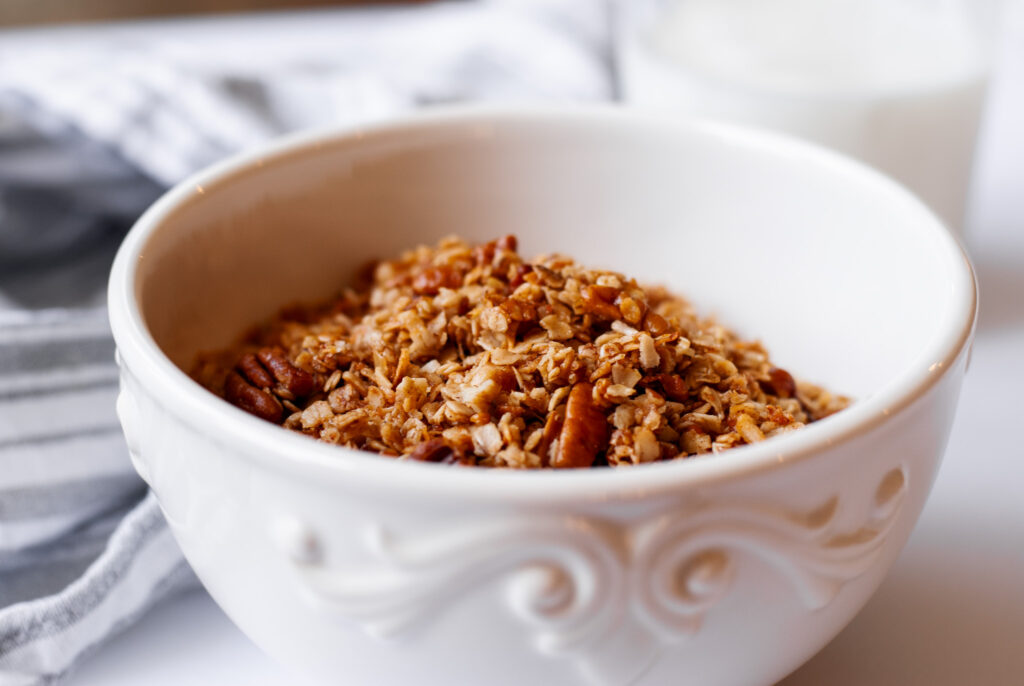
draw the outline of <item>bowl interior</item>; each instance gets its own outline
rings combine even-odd
[[[434,117],[355,133],[308,138],[220,167],[167,197],[157,212],[158,220],[141,249],[134,282],[141,313],[155,341],[176,365],[188,371],[197,352],[231,344],[244,329],[289,303],[322,299],[336,292],[362,263],[453,233],[478,241],[516,233],[523,253],[563,252],[586,264],[616,269],[647,283],[662,283],[690,297],[701,311],[766,344],[776,361],[798,376],[860,398],[870,396],[912,366],[927,365],[935,339],[948,334],[963,287],[963,269],[937,221],[916,200],[885,179],[843,159],[782,138],[705,125],[687,125],[617,116],[492,115]]]

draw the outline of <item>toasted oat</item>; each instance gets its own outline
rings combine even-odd
[[[445,239],[435,248],[421,247],[374,266],[368,287],[346,290],[336,300],[317,307],[289,309],[234,349],[200,357],[193,375],[208,388],[257,416],[330,443],[428,462],[522,468],[639,464],[714,452],[788,432],[844,408],[850,401],[807,383],[797,383],[789,373],[773,365],[759,342],[746,342],[713,321],[699,318],[689,302],[660,288],[644,288],[620,273],[584,268],[565,256],[545,255],[528,262],[519,256],[512,236],[474,247],[456,238]]]

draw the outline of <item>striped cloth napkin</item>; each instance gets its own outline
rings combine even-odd
[[[132,472],[114,410],[118,376],[104,306],[105,279],[116,245],[131,222],[161,191],[189,173],[232,152],[290,130],[387,117],[436,102],[605,100],[612,96],[608,52],[608,7],[603,0],[484,0],[399,9],[299,13],[0,34],[0,686],[51,684],[64,680],[78,660],[132,622],[157,601],[196,582],[174,542],[153,496]]]

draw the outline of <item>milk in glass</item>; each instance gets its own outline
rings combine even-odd
[[[990,27],[995,3],[978,0],[678,0],[634,17],[632,29],[620,42],[621,68],[625,100],[638,105],[688,115],[717,118],[770,127],[814,140],[861,159],[895,177],[924,199],[956,231],[963,221],[974,144],[987,80]]]

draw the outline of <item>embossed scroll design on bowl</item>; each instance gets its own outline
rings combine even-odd
[[[888,472],[878,484],[867,519],[857,531],[837,532],[838,495],[810,513],[796,513],[756,504],[716,504],[665,511],[643,520],[624,524],[594,517],[549,517],[521,518],[438,528],[436,534],[404,537],[375,526],[366,533],[373,563],[336,569],[325,565],[322,544],[317,534],[297,519],[278,520],[273,537],[294,565],[310,601],[382,639],[410,635],[457,601],[468,588],[505,581],[507,604],[530,629],[536,649],[546,655],[574,657],[586,680],[596,686],[620,686],[632,681],[655,663],[664,648],[698,633],[703,618],[730,589],[738,555],[760,557],[786,578],[809,611],[826,606],[845,584],[871,568],[904,501],[906,477],[903,467]]]

